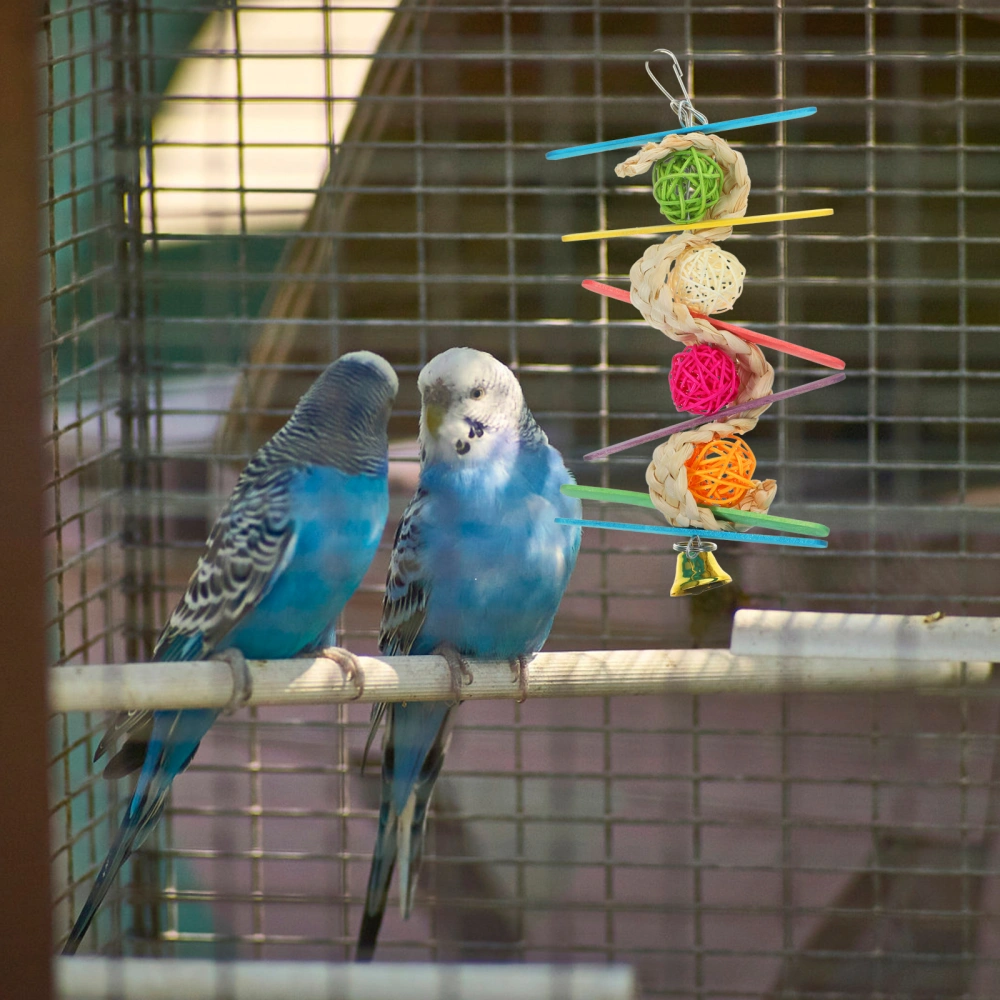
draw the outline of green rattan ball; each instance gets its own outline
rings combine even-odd
[[[674,153],[667,158],[657,161],[653,170],[653,193],[662,213],[674,224],[700,221],[719,201],[724,177],[723,170],[713,158],[691,147]]]

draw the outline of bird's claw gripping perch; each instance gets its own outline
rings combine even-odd
[[[332,646],[321,649],[317,655],[330,660],[337,664],[341,671],[345,683],[353,683],[356,693],[351,700],[356,701],[360,699],[365,691],[364,674],[358,657],[348,650],[341,647]]]
[[[510,660],[510,669],[518,685],[519,695],[517,702],[519,704],[523,703],[528,698],[528,657],[521,654]]]
[[[246,660],[242,652],[235,648],[228,648],[214,654],[211,659],[227,663],[231,671],[233,687],[231,697],[222,710],[224,714],[230,715],[246,706],[249,702],[253,693],[253,678]]]
[[[457,703],[462,701],[462,687],[473,682],[473,675],[466,660],[462,656],[454,645],[447,643],[442,643],[433,650],[434,654],[444,658],[448,666],[451,677],[451,690]]]

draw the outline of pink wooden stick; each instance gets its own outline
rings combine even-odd
[[[584,455],[585,460],[594,461],[636,446],[658,440],[679,432],[693,429],[705,423],[727,418],[756,408],[761,406],[793,397],[843,381],[847,377],[843,372],[762,397],[729,407],[712,414],[701,415],[665,428],[645,434]]]
[[[629,290],[610,285],[591,279],[584,279],[582,282],[582,287],[587,290],[627,303],[631,303],[630,292]]]
[[[837,370],[844,370],[845,362],[838,358],[724,322],[691,310],[691,315],[697,318],[705,319],[715,328],[731,332],[745,341],[765,347]],[[583,279],[582,286],[586,289],[623,302],[630,302],[630,292],[592,279]]]

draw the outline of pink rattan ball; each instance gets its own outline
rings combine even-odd
[[[699,414],[714,413],[732,403],[739,391],[739,377],[736,364],[729,354],[717,346],[699,343],[687,347],[673,357],[669,381],[673,402],[678,410]]]

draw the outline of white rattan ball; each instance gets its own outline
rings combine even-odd
[[[679,256],[668,278],[668,285],[674,298],[690,308],[708,315],[727,311],[732,308],[741,293],[746,270],[734,255],[713,245],[703,248],[686,251]]]

